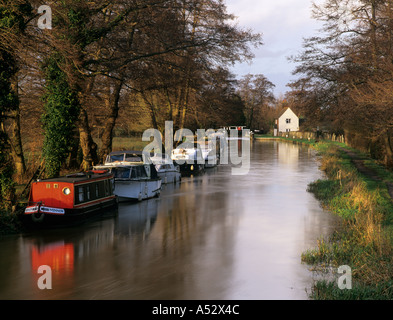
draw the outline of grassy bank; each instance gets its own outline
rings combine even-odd
[[[123,150],[129,150],[142,151],[146,145],[147,145],[151,142],[142,141],[142,137],[114,137],[113,139],[113,143],[112,148],[114,151]],[[95,141],[97,144],[100,149],[102,143],[100,139],[96,139]]]
[[[388,192],[386,182],[393,182],[393,174],[369,158],[361,163],[373,171],[373,175],[359,172],[358,168],[354,165],[353,154],[357,152],[351,149],[352,157],[342,145],[334,143],[319,143],[314,145],[321,157],[321,168],[326,174],[326,179],[315,181],[309,185],[309,191],[313,193],[327,209],[333,212],[342,218],[342,227],[328,239],[320,239],[316,248],[303,253],[302,262],[317,266],[328,266],[334,270],[343,265],[349,265],[352,270],[353,290],[340,290],[336,281],[321,280],[316,282],[310,298],[327,300],[336,299],[393,299],[393,248],[392,244],[393,224],[393,203]],[[376,172],[379,178],[375,177]]]

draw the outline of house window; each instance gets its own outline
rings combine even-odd
[[[291,123],[291,119],[289,117],[287,120],[286,118],[286,123],[289,124]]]

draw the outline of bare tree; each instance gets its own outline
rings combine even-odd
[[[275,100],[273,92],[274,84],[267,79],[264,75],[260,74],[257,75],[247,74],[239,81],[239,94],[245,104],[246,126],[251,129],[263,129],[263,123],[268,124],[264,120],[267,114],[268,109]]]

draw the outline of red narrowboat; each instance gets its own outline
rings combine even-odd
[[[58,178],[38,180],[32,184],[29,197],[29,201],[23,215],[24,220],[29,222],[45,224],[61,224],[78,222],[82,220],[106,209],[108,210],[117,206],[117,197],[113,194],[114,184],[114,175],[106,170],[96,170],[83,173],[77,173]]]

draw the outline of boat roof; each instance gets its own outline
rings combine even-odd
[[[106,169],[106,170],[114,168],[128,168],[128,169],[139,166],[145,166],[145,164],[141,162],[126,162],[128,163],[123,163],[111,164],[111,163],[100,165],[95,166],[93,167],[97,170],[102,170]]]
[[[94,180],[102,178],[109,178],[113,176],[113,174],[109,172],[107,171],[109,170],[101,170],[106,172],[97,172],[97,170],[92,171],[76,173],[67,175],[62,177],[46,179],[40,179],[35,182],[66,182],[70,183],[81,182],[88,180]]]
[[[150,153],[141,151],[133,150],[123,150],[121,151],[112,151],[112,152],[108,154],[111,155],[115,155],[128,154],[132,154],[138,156],[142,156],[144,154],[148,154]]]

